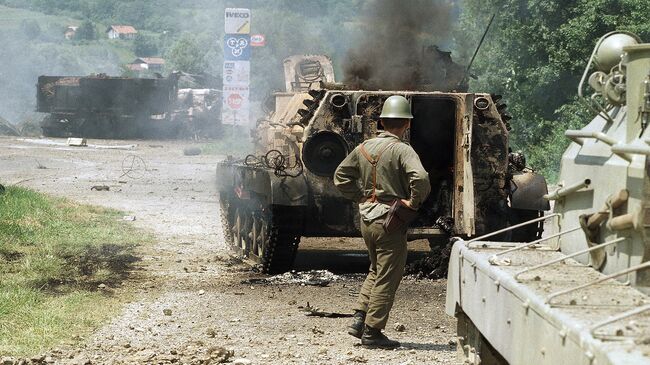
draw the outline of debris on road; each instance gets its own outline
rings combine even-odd
[[[87,147],[87,140],[84,138],[68,138],[67,140],[67,144],[68,146],[79,147]]]
[[[94,185],[96,186],[92,186],[90,190],[101,191],[110,191],[110,187],[106,185]]]
[[[343,280],[340,276],[334,274],[327,270],[311,270],[309,271],[300,272],[292,271],[267,278],[253,278],[242,281],[242,284],[296,284],[314,286],[319,286],[323,287],[327,286],[332,282]]]
[[[330,312],[323,311],[319,308],[315,307],[311,307],[309,301],[305,307],[301,306],[297,307],[302,311],[305,312],[306,316],[322,317],[327,318],[344,318],[353,317],[353,314]]]
[[[222,347],[215,347],[217,346],[208,348],[207,353],[209,357],[208,361],[204,361],[203,364],[216,363],[224,363],[229,361],[234,355],[234,351],[226,349]]]
[[[69,147],[70,145],[66,142],[59,142],[54,140],[46,139],[39,139],[19,138],[18,141],[35,144],[48,146]],[[137,148],[137,144],[123,145],[104,145],[86,144],[86,147],[97,149],[125,150],[133,150]]]
[[[6,120],[1,117],[0,118],[0,135],[11,136],[20,136],[20,134],[12,124]]]
[[[186,156],[196,156],[201,154],[202,152],[201,148],[195,147],[186,147],[188,148],[184,148],[183,153]]]
[[[239,359],[235,359],[232,363],[232,365],[248,365],[252,364],[252,361],[248,359],[242,358],[237,358]]]
[[[142,157],[135,155],[130,154],[130,155],[125,156],[122,162],[122,170],[123,174],[119,178],[126,176],[133,179],[139,179],[143,177],[149,170],[145,161]]]
[[[395,331],[399,332],[403,332],[406,331],[406,326],[403,324],[399,323],[395,323],[394,327]]]
[[[451,251],[451,244],[444,246],[434,246],[426,256],[407,265],[405,271],[405,275],[409,276],[413,276],[417,279],[437,279],[446,278],[449,259]]]

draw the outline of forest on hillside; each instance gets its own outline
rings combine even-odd
[[[192,73],[203,71],[219,76],[221,72],[224,6],[249,7],[253,9],[252,32],[266,34],[267,46],[255,50],[252,61],[252,98],[259,101],[272,90],[282,88],[281,60],[290,55],[304,53],[329,54],[335,62],[338,79],[343,79],[344,63],[351,50],[363,53],[364,40],[375,31],[362,21],[363,15],[395,2],[387,0],[355,0],[335,1],[313,0],[234,1],[214,0],[0,0],[0,34],[2,67],[0,81],[4,86],[0,91],[0,115],[16,122],[33,107],[34,84],[36,75],[104,72],[116,75],[124,71],[120,66],[136,56],[162,56],[168,60],[168,68]],[[502,94],[513,117],[512,148],[523,150],[528,156],[529,164],[541,170],[553,180],[558,169],[559,156],[568,143],[563,136],[564,129],[578,127],[591,119],[591,113],[577,101],[577,83],[594,45],[599,37],[611,30],[628,30],[636,33],[646,41],[650,41],[650,24],[647,20],[648,0],[411,0],[403,3],[406,10],[422,8],[422,14],[435,14],[422,21],[417,41],[420,45],[437,44],[443,49],[451,51],[456,62],[467,64],[492,14],[497,15],[471,72],[477,77],[470,82],[471,91]],[[129,24],[139,29],[138,39],[127,42],[108,42],[103,32],[109,24]],[[66,25],[92,24],[97,36],[67,42],[61,37]]]

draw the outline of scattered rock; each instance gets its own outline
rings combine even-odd
[[[106,285],[102,283],[98,285],[98,288],[101,289],[106,289]]]
[[[199,290],[198,295],[200,295],[200,296],[205,294],[205,291],[203,290]]]
[[[234,355],[234,351],[226,349],[222,347],[218,347],[214,346],[216,347],[210,347],[208,350],[209,358],[212,362],[223,363],[229,361]]]
[[[164,309],[163,310],[163,314],[166,316],[171,316],[172,314],[172,310],[168,308]]]
[[[202,152],[201,148],[195,147],[186,147],[188,148],[184,148],[183,153],[186,156],[196,156],[201,154]]]
[[[136,217],[134,216],[124,216],[123,219],[125,221],[135,221],[136,219]]]
[[[15,360],[13,358],[9,357],[4,357],[0,358],[0,365],[13,365],[15,364]]]
[[[252,364],[252,361],[248,359],[244,358],[237,358],[239,359],[235,359],[232,363],[232,365],[248,365]]]
[[[400,332],[404,332],[406,330],[406,326],[405,325],[400,323],[396,323],[394,327],[395,331]]]
[[[368,361],[368,359],[361,355],[358,355],[348,358],[348,361],[362,363],[367,363]]]
[[[110,187],[106,185],[94,185],[96,186],[92,186],[90,190],[99,191],[110,191]]]
[[[216,331],[214,329],[210,328],[206,331],[206,333],[208,337],[212,338],[216,337]]]
[[[319,347],[318,353],[319,355],[323,355],[328,353],[328,348],[326,347],[321,347],[320,349]]]

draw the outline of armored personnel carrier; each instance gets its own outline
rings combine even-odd
[[[586,81],[594,93],[584,98],[596,116],[580,130],[566,130],[565,135],[572,142],[562,157],[559,188],[543,198],[555,202],[553,214],[529,222],[536,225],[544,218],[551,232],[543,238],[517,243],[490,242],[495,234],[502,234],[503,230],[469,240],[460,238],[453,246],[448,275],[447,313],[458,318],[458,349],[461,362],[472,364],[636,364],[650,364],[650,225],[650,132],[647,128],[650,114],[650,43],[643,44],[635,34],[614,31],[599,39],[585,70],[577,92],[582,96]]]
[[[475,236],[541,215],[548,206],[541,198],[547,191],[544,179],[525,167],[520,155],[509,155],[507,114],[499,96],[452,91],[381,91],[351,90],[344,85],[335,83],[331,60],[324,56],[295,56],[284,60],[286,91],[275,93],[269,104],[270,114],[259,121],[254,134],[256,151],[244,159],[229,159],[219,164],[217,171],[223,226],[226,239],[236,252],[261,264],[262,271],[271,273],[287,271],[291,268],[301,236],[334,237],[360,237],[358,205],[341,197],[331,179],[337,166],[355,146],[382,131],[378,119],[384,100],[394,94],[404,95],[411,102],[414,115],[409,140],[430,175],[433,193],[423,205],[408,232],[409,239],[429,239],[432,244],[446,243],[449,236]],[[539,226],[515,231],[513,235],[532,239],[540,236],[542,230]]]

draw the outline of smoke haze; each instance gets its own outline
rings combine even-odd
[[[389,90],[416,90],[421,79],[437,78],[436,75],[426,75],[435,71],[436,65],[421,65],[424,47],[446,42],[449,37],[452,20],[453,5],[450,1],[440,0],[371,0],[364,5],[362,19],[362,31],[347,54],[344,65],[345,83],[356,88],[370,90],[384,89]]]

